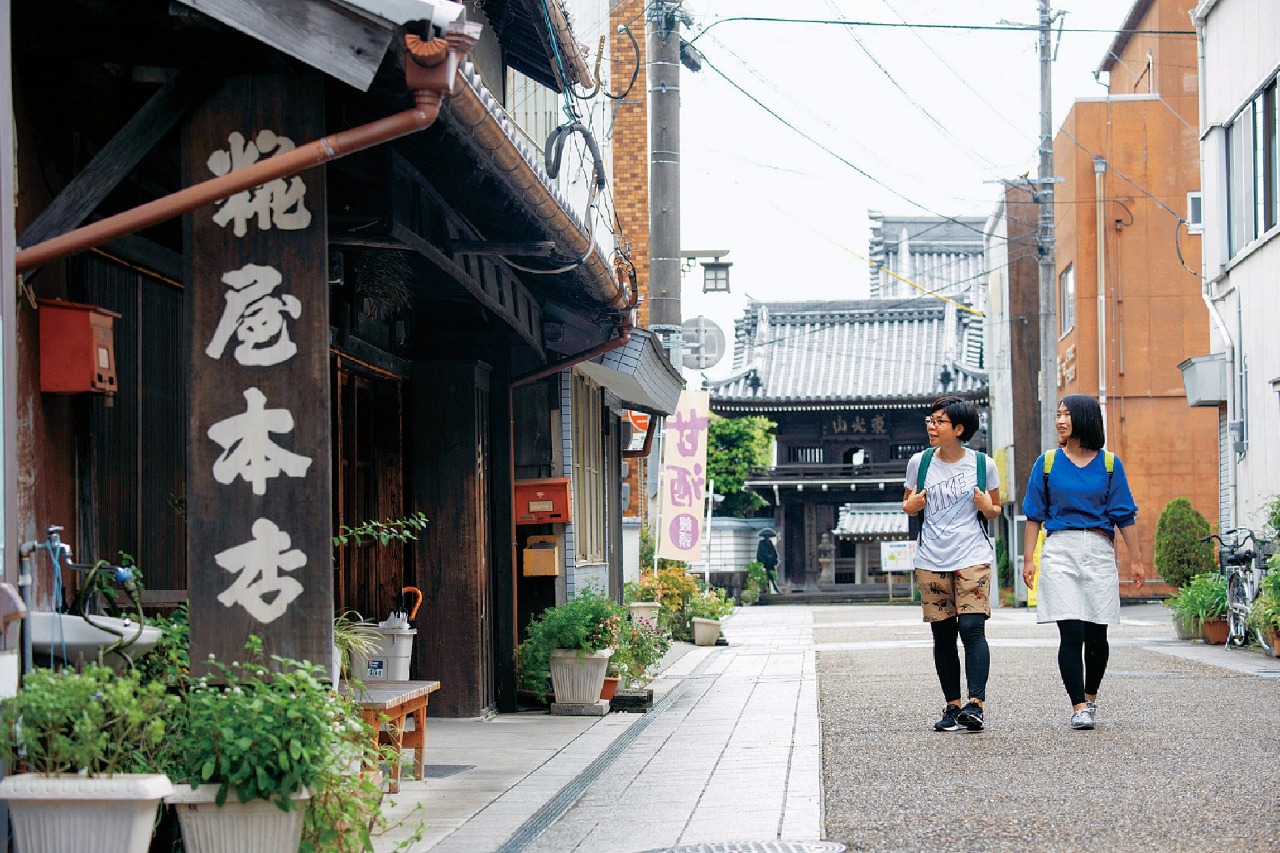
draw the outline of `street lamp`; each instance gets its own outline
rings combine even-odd
[[[680,253],[683,259],[681,267],[683,272],[687,273],[691,271],[700,258],[711,258],[700,262],[704,269],[703,292],[729,292],[729,270],[733,263],[720,260],[728,254],[730,250],[685,250]]]

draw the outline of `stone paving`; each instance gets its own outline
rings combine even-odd
[[[655,709],[647,714],[612,714],[602,719],[527,713],[480,720],[430,720],[426,763],[443,777],[405,783],[388,815],[407,818],[406,826],[379,840],[377,850],[386,853],[423,821],[423,838],[407,850],[446,853],[635,853],[662,850],[831,850],[820,838],[857,850],[1191,850],[1210,844],[1251,851],[1280,850],[1280,801],[1273,792],[1280,751],[1274,716],[1280,694],[1280,659],[1175,640],[1164,608],[1147,605],[1123,609],[1124,624],[1112,632],[1112,662],[1101,695],[1101,722],[1095,732],[1072,732],[1066,725],[1067,702],[1056,673],[1056,631],[1023,610],[999,610],[988,625],[993,657],[987,733],[938,735],[931,730],[942,705],[931,663],[929,634],[914,606],[777,606],[742,609],[725,625],[728,647],[699,648],[681,644],[655,683]]]

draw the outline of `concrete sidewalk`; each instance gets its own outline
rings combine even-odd
[[[407,849],[413,852],[564,851],[628,852],[703,842],[817,840],[822,834],[821,763],[812,619],[809,608],[741,608],[725,625],[728,647],[690,647],[653,682],[655,709],[645,714],[613,713],[604,718],[553,717],[545,713],[525,713],[480,720],[430,720],[426,740],[428,772],[441,777],[406,781],[386,815],[406,824],[378,840],[377,851],[391,851],[425,821],[424,838]]]
[[[687,647],[653,684],[656,705],[648,714],[611,714],[604,718],[557,717],[533,712],[475,720],[430,720],[426,739],[428,780],[405,780],[387,815],[406,824],[378,840],[377,853],[387,853],[422,825],[423,838],[407,848],[412,853],[567,853],[636,853],[675,846],[732,842],[816,842],[827,831],[856,848],[848,818],[872,849],[907,849],[923,838],[918,828],[897,822],[907,804],[895,775],[871,784],[891,818],[878,836],[863,837],[870,800],[864,786],[891,764],[909,776],[920,769],[922,744],[961,750],[966,741],[920,740],[940,702],[929,662],[930,635],[915,606],[852,606],[741,607],[725,626],[729,647]],[[1001,693],[988,738],[967,742],[994,744],[1055,730],[1064,702],[1051,658],[1058,640],[1053,626],[1036,626],[1033,611],[1000,609],[987,626],[993,653],[993,683]],[[1112,631],[1113,670],[1103,737],[1129,736],[1120,721],[1132,709],[1121,685],[1134,679],[1171,678],[1168,656],[1262,681],[1273,698],[1280,682],[1280,661],[1251,650],[1231,650],[1175,640],[1166,608],[1141,604],[1122,610],[1123,624]],[[1259,707],[1252,732],[1274,731],[1268,712]],[[824,661],[823,715],[819,716],[818,656]],[[823,737],[829,762],[825,805],[823,783]],[[875,765],[850,773],[857,762],[878,753]]]

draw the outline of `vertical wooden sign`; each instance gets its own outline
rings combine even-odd
[[[188,570],[192,662],[198,666],[210,653],[225,661],[242,660],[248,635],[262,637],[266,652],[331,665],[333,621],[326,205],[324,168],[267,183],[191,213],[185,219],[187,271],[186,325],[190,339],[190,414],[187,476]],[[295,72],[232,78],[189,119],[183,137],[184,184],[197,183],[307,143],[324,135],[323,84],[315,74]]]

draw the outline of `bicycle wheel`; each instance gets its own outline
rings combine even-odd
[[[1228,585],[1228,608],[1227,613],[1228,629],[1227,647],[1240,647],[1247,644],[1249,637],[1247,619],[1249,612],[1249,604],[1248,593],[1242,578],[1237,573],[1233,573],[1229,576]]]

